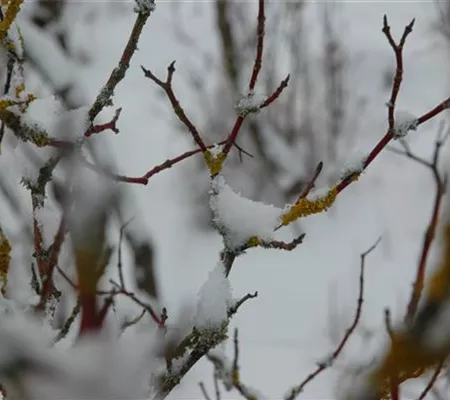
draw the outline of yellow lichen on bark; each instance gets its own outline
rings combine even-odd
[[[425,318],[422,323],[420,318],[415,321],[414,329],[407,328],[403,331],[394,333],[387,352],[381,363],[369,376],[369,384],[382,400],[390,399],[390,381],[394,378],[398,384],[410,379],[422,376],[425,372],[438,367],[450,354],[450,339],[441,343],[437,349],[432,349],[427,343],[427,338],[422,336],[437,322],[432,318]],[[428,306],[435,310],[443,306],[450,296],[450,223],[444,227],[444,244],[440,264],[426,285],[426,297],[421,310],[426,314]]]
[[[2,0],[1,4],[3,8],[6,7],[6,11],[4,11],[4,17],[3,21],[0,21],[0,40],[3,40],[5,37],[7,32],[16,18],[20,10],[23,0]]]
[[[327,210],[334,202],[338,194],[338,190],[334,187],[328,191],[325,195],[317,198],[313,200],[305,198],[298,200],[295,204],[290,207],[288,211],[283,214],[281,218],[282,225],[287,225],[296,220],[310,215],[320,213]]]
[[[417,342],[417,340],[406,332],[396,333],[392,339],[389,349],[386,356],[378,368],[370,376],[370,384],[381,400],[386,400],[390,398],[390,382],[392,378],[399,384],[410,379],[417,378],[430,369],[438,366],[442,360],[442,355],[440,353],[434,353],[427,350],[423,344]]]
[[[218,155],[214,155],[210,150],[207,151],[203,153],[206,165],[211,175],[214,176],[218,175],[221,172],[223,164],[226,158],[226,155],[222,152],[221,151]]]

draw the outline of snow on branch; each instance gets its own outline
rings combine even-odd
[[[255,94],[255,91],[250,91],[247,96],[241,99],[236,106],[236,109],[241,116],[246,116],[252,113],[257,113],[261,110],[262,106],[267,100],[267,96]]]
[[[154,11],[156,7],[155,2],[155,0],[135,0],[134,7],[134,12],[135,12],[139,14],[149,14]]]
[[[220,328],[222,325],[227,323],[228,317],[228,310],[232,304],[232,296],[230,283],[226,275],[225,267],[220,260],[217,265],[209,274],[208,278],[199,291],[199,297],[197,305],[197,313],[195,319],[195,326],[200,329],[211,329]]]
[[[410,130],[415,131],[418,125],[418,121],[417,117],[406,111],[397,111],[395,114],[395,121],[393,133],[392,133],[394,140],[400,139],[406,137]]]
[[[223,237],[225,245],[228,249],[236,250],[245,245],[250,238],[257,237],[264,241],[272,241],[275,228],[280,223],[281,209],[248,199],[235,192],[225,181],[223,177],[219,175],[212,179],[211,183],[210,198],[210,206],[213,213],[213,223]]]

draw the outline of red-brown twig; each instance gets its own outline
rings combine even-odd
[[[109,281],[118,289],[114,292],[117,294],[121,294],[127,297],[147,311],[154,321],[157,323],[158,327],[163,327],[165,322],[167,318],[167,314],[164,308],[160,316],[155,311],[152,306],[142,301],[137,297],[135,293],[128,291],[123,287],[119,284],[112,280]]]
[[[288,85],[290,78],[290,73],[280,84],[276,90],[261,104],[259,108],[262,109],[267,107],[271,104],[280,96],[284,89],[286,89]]]
[[[387,38],[395,54],[396,62],[397,65],[390,99],[388,105],[388,116],[389,130],[393,135],[393,131],[395,128],[395,121],[394,117],[395,109],[396,102],[402,81],[403,75],[403,48],[407,37],[412,31],[414,24],[415,20],[413,19],[405,28],[399,44],[396,43],[391,34],[390,29],[386,15],[384,15],[383,22],[383,32]]]
[[[171,168],[172,166],[193,156],[202,153],[202,149],[197,148],[197,149],[187,151],[171,159],[168,159],[162,163],[154,167],[143,175],[139,177],[131,177],[120,175],[113,174],[107,170],[101,168],[100,166],[93,164],[86,160],[83,161],[86,166],[91,169],[99,173],[101,173],[119,182],[131,183],[138,184],[147,185],[150,178],[164,170]],[[215,148],[216,144],[205,147],[208,149]],[[223,141],[217,144],[222,145],[226,142]]]
[[[423,400],[431,390],[436,382],[437,379],[444,365],[445,361],[445,359],[439,363],[430,379],[428,383],[418,398],[418,400]]]
[[[398,380],[394,378],[391,378],[390,383],[390,399],[393,400],[399,400],[400,398],[400,386]]]
[[[262,247],[270,249],[276,249],[290,251],[294,250],[299,244],[303,243],[303,241],[306,235],[304,232],[297,237],[295,238],[290,242],[286,242],[273,240],[269,242],[262,242]]]
[[[342,352],[346,344],[354,332],[358,324],[361,317],[364,298],[364,281],[365,259],[377,246],[381,239],[380,237],[370,248],[360,255],[361,262],[360,263],[359,286],[359,291],[355,315],[351,324],[336,348],[326,361],[319,363],[316,369],[303,380],[300,384],[293,387],[285,398],[285,400],[294,400],[303,390],[307,384],[313,380],[320,374],[332,365]]]
[[[259,0],[258,8],[257,37],[257,49],[249,84],[249,93],[253,93],[262,65],[262,59],[264,46],[265,26],[265,4],[264,0]],[[242,125],[245,119],[246,115],[241,113],[237,117],[225,144],[222,152],[227,156],[240,131]],[[280,94],[283,89],[280,89],[278,95]]]
[[[265,7],[264,0],[259,0],[258,12],[257,35],[257,46],[255,60],[253,67],[252,73],[249,84],[249,92],[252,92],[254,90],[262,65],[262,61],[264,46],[265,24]]]
[[[198,130],[188,117],[181,106],[174,92],[172,87],[172,83],[173,75],[175,71],[175,60],[167,67],[167,74],[166,81],[162,81],[158,78],[150,71],[141,66],[143,72],[145,76],[157,84],[161,88],[164,90],[172,106],[174,112],[178,118],[186,127],[192,136],[194,140],[199,147],[202,152],[206,152],[207,148]]]
[[[297,200],[298,203],[301,199],[302,199],[306,198],[312,189],[314,188],[316,180],[317,180],[323,168],[323,162],[319,162],[312,177],[305,187],[302,191]]]
[[[395,120],[393,119],[393,115],[395,103],[401,81],[403,71],[402,50],[407,36],[412,29],[412,21],[405,29],[399,45],[395,44],[388,30],[388,34],[385,33],[396,55],[397,65],[396,79],[393,85],[390,101],[388,105],[389,111],[388,110],[389,127],[387,132],[379,142],[375,146],[369,154],[364,163],[363,172],[368,167],[381,152],[391,141],[394,137]],[[430,111],[424,114],[415,121],[417,126],[419,126],[450,107],[450,98],[448,98]],[[347,176],[339,182],[336,188],[338,193],[341,192],[354,181],[353,176]],[[382,30],[385,31],[385,26]]]
[[[119,129],[117,127],[117,122],[120,116],[120,114],[122,110],[122,108],[118,108],[116,111],[114,116],[111,121],[107,122],[108,123],[94,125],[89,128],[84,134],[85,137],[88,137],[94,134],[97,134],[106,130],[110,130],[117,134],[119,133]]]
[[[393,152],[399,153],[428,168],[431,172],[435,182],[436,189],[432,213],[423,240],[422,248],[417,269],[416,276],[405,316],[405,322],[410,322],[416,313],[423,289],[427,262],[438,224],[438,220],[442,201],[446,188],[446,178],[442,177],[439,171],[439,157],[442,147],[448,136],[448,131],[443,136],[443,126],[438,134],[435,144],[434,154],[431,162],[414,155],[407,144],[403,141],[404,151],[392,149]]]
[[[445,110],[450,108],[450,97],[449,97],[436,106],[436,107],[424,114],[420,117],[418,118],[417,123],[418,126],[426,122],[432,118],[436,116]]]

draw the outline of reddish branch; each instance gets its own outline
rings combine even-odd
[[[249,84],[249,92],[253,92],[262,64],[262,58],[264,45],[265,27],[265,7],[264,0],[259,0],[257,30],[257,49],[252,71],[252,73]],[[238,115],[231,131],[223,148],[223,153],[227,156],[238,135],[245,118],[245,115]],[[281,93],[282,89],[278,90],[278,95]]]
[[[110,130],[117,134],[119,133],[119,130],[116,125],[120,115],[122,108],[118,108],[116,111],[114,116],[112,120],[108,122],[103,124],[99,124],[91,126],[84,134],[85,137],[88,137],[94,134],[97,134],[106,130]]]
[[[259,0],[258,14],[257,33],[257,45],[255,61],[253,67],[252,73],[249,84],[249,92],[252,92],[254,90],[262,65],[262,59],[264,46],[265,24],[265,9],[264,0]]]
[[[396,73],[392,90],[391,97],[388,107],[388,113],[389,127],[387,132],[384,136],[375,146],[369,154],[364,163],[363,169],[364,171],[391,141],[394,137],[395,119],[394,121],[395,104],[402,80],[403,68],[403,64],[402,53],[405,42],[408,35],[412,30],[414,20],[407,26],[406,26],[399,45],[394,41],[390,33],[390,29],[387,24],[387,20],[385,16],[383,31],[387,37],[390,44],[394,51],[397,64]],[[448,98],[433,109],[420,117],[416,121],[418,126],[424,123],[450,107],[450,98]],[[354,181],[354,176],[351,175],[344,178],[336,187],[339,194],[341,192]]]
[[[418,398],[418,400],[423,400],[432,389],[437,380],[446,360],[444,359],[439,363],[429,381],[427,385],[422,392]]]
[[[310,374],[298,385],[293,387],[289,393],[285,398],[285,400],[293,400],[302,392],[306,385],[316,378],[320,374],[332,365],[339,356],[350,338],[354,332],[358,324],[361,317],[364,298],[364,282],[365,260],[368,255],[376,248],[381,239],[380,237],[370,248],[360,255],[361,260],[360,264],[359,285],[359,291],[356,310],[352,323],[346,331],[342,339],[336,348],[326,361],[319,363],[316,369]]]
[[[149,78],[164,90],[172,106],[174,112],[180,121],[185,125],[202,152],[206,152],[207,148],[199,132],[195,126],[190,120],[184,111],[179,102],[174,92],[172,87],[172,83],[173,75],[175,71],[175,60],[169,65],[166,80],[165,82],[162,81],[154,75],[151,71],[146,69],[142,65],[141,67],[144,73],[145,77]]]
[[[443,135],[441,130],[436,141],[433,158],[431,162],[416,156],[411,151],[405,142],[404,145],[405,151],[401,152],[394,149],[391,150],[406,156],[412,160],[428,168],[432,173],[435,183],[436,189],[432,213],[424,236],[421,253],[411,296],[405,317],[405,322],[410,322],[415,316],[424,286],[425,275],[428,257],[430,253],[431,247],[436,233],[442,200],[446,189],[446,177],[442,177],[438,169],[440,152],[444,143],[448,136],[448,132]]]
[[[275,101],[281,94],[285,88],[287,88],[290,78],[290,73],[280,84],[276,90],[260,105],[260,109],[266,108],[267,107]]]
[[[400,400],[400,388],[399,383],[396,378],[391,378],[390,385],[390,400]]]
[[[392,134],[395,127],[395,121],[394,117],[395,109],[396,102],[402,81],[403,77],[403,48],[407,37],[412,31],[414,24],[415,20],[413,19],[410,24],[405,27],[404,31],[399,44],[396,43],[392,36],[386,15],[384,15],[383,22],[383,32],[387,38],[394,52],[397,66],[392,89],[391,96],[390,100],[388,104],[388,116],[389,130]]]
[[[319,176],[323,168],[323,162],[319,162],[314,173],[314,174],[301,193],[297,201],[298,202],[302,199],[306,198],[312,189],[315,187],[315,183]]]

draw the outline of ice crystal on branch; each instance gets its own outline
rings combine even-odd
[[[407,135],[409,131],[417,129],[418,122],[416,117],[410,113],[406,111],[398,111],[395,115],[395,124],[393,132],[392,132],[394,139],[398,139],[403,138]]]
[[[267,96],[256,94],[251,90],[248,95],[241,99],[236,106],[236,109],[241,116],[245,116],[252,113],[258,113],[264,103],[267,99]]]
[[[138,13],[139,14],[149,14],[155,10],[155,4],[154,0],[135,0],[134,7],[134,12]]]
[[[210,206],[213,213],[213,222],[223,237],[226,246],[231,249],[237,249],[242,246],[252,237],[256,236],[264,241],[268,241],[272,240],[275,227],[280,224],[280,218],[282,210],[273,206],[253,201],[243,197],[239,194],[234,192],[232,188],[227,184],[222,176],[217,176],[211,181],[210,200]]]

